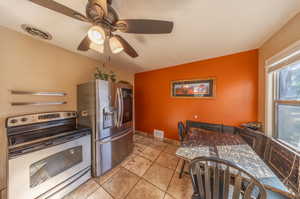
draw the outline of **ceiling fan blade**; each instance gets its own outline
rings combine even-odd
[[[73,18],[79,20],[87,22],[89,22],[88,18],[87,18],[83,15],[76,11],[75,11],[68,7],[58,3],[52,0],[28,0],[30,1],[41,6],[49,9],[55,11]]]
[[[128,54],[130,56],[134,58],[138,57],[138,54],[130,44],[124,39],[120,36],[119,35],[115,35],[115,38],[119,40],[119,41],[122,45],[124,49],[124,52]]]
[[[90,49],[90,46],[91,42],[88,37],[89,36],[84,36],[86,37],[82,40],[77,49],[81,51],[86,51]]]
[[[102,14],[98,12],[102,12],[99,10],[97,10],[98,9],[104,10],[103,11],[105,16],[107,16],[108,12],[107,0],[89,0],[89,3],[92,5],[98,5],[94,7],[96,8],[97,12],[101,15]],[[100,5],[100,8],[99,7]]]
[[[173,22],[167,21],[154,20],[142,19],[129,19],[125,20],[121,20],[116,23],[116,28],[121,31],[127,33],[146,34],[162,34],[171,33],[173,29]]]

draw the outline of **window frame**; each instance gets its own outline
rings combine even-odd
[[[283,140],[278,137],[278,106],[281,105],[285,105],[296,106],[300,107],[300,100],[280,100],[279,97],[279,86],[280,82],[279,77],[280,70],[293,65],[294,64],[291,64],[287,66],[278,70],[273,72],[272,77],[273,75],[272,90],[273,94],[272,99],[272,137],[281,143],[285,145],[295,151],[300,152],[300,149]]]

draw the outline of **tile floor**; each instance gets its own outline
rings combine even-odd
[[[90,180],[65,197],[64,199],[145,199],[189,199],[192,194],[192,187],[190,178],[188,175],[184,175],[181,180],[178,178],[181,162],[175,155],[175,153],[177,146],[156,140],[139,134],[135,134],[134,139],[134,152],[118,166],[100,178],[94,178]]]

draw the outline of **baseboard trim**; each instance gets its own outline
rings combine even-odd
[[[155,137],[154,136],[152,133],[148,133],[143,131],[137,130],[135,130],[135,134],[138,134],[143,136],[152,138],[162,141],[166,143],[175,145],[179,146],[180,144],[181,143],[177,140],[175,140],[167,138],[160,139]]]

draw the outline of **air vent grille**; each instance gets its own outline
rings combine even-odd
[[[50,40],[52,39],[52,35],[49,33],[41,30],[33,26],[25,24],[22,24],[21,27],[24,31],[31,35],[35,37],[40,37],[38,38],[46,40]]]

